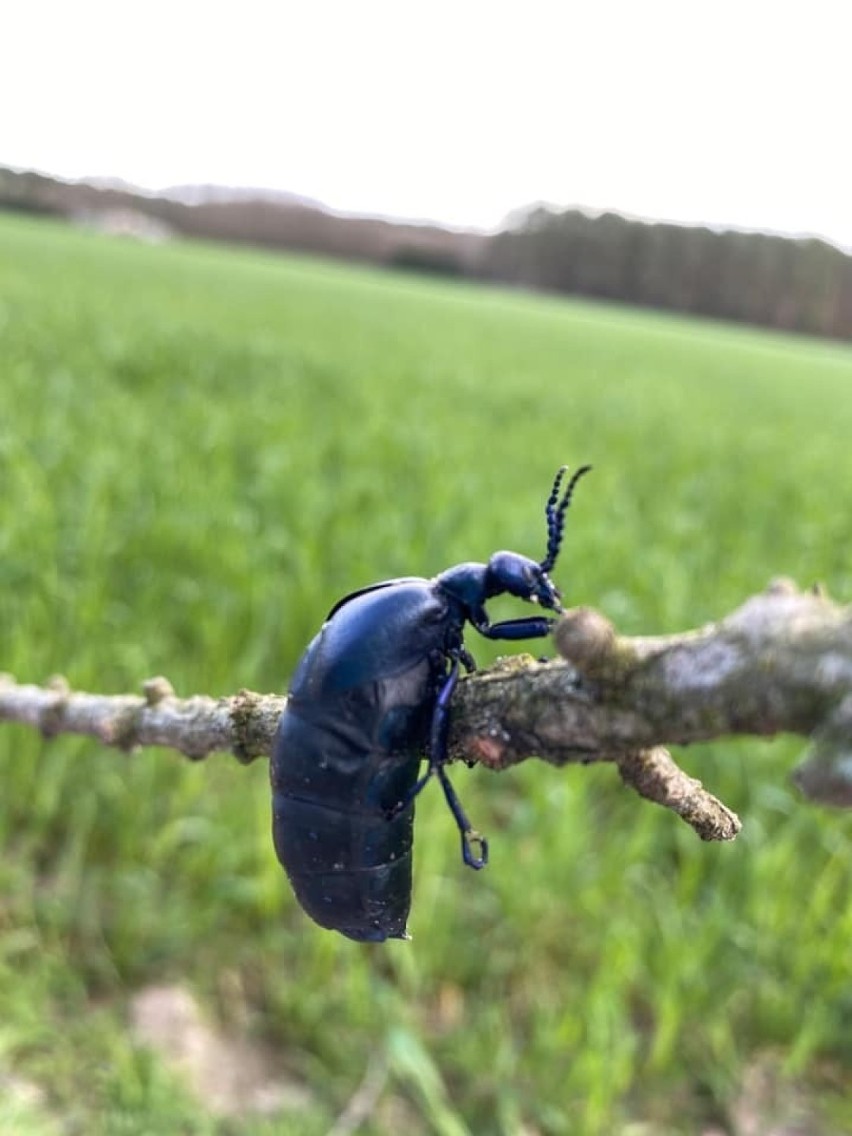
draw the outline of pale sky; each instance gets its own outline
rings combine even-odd
[[[537,201],[619,211],[655,218],[820,235],[852,249],[852,6],[845,0],[788,3],[637,0],[607,2],[352,0],[292,2],[155,0],[133,5],[115,0],[8,0],[0,16],[0,163],[70,176],[117,176],[151,189],[182,183],[211,183],[278,188],[316,198],[334,208],[487,228],[497,226],[510,211]]]

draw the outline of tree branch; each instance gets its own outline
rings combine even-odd
[[[516,656],[473,682],[459,685],[455,701],[450,753],[500,770],[533,754],[554,764],[609,760],[635,767],[635,755],[663,745],[692,743],[735,734],[770,736],[783,731],[810,737],[811,745],[795,776],[801,790],[819,802],[852,807],[852,608],[837,607],[820,592],[800,593],[791,582],[781,580],[747,602],[721,622],[671,637],[619,638],[606,618],[587,608],[568,612],[555,629],[556,646],[567,663],[536,663],[528,656]]]
[[[286,703],[284,696],[262,695],[243,690],[234,696],[217,699],[201,695],[178,699],[167,679],[158,676],[143,683],[143,695],[101,695],[72,691],[63,676],[54,676],[45,687],[17,684],[12,676],[0,673],[0,720],[19,722],[39,729],[48,738],[64,732],[92,736],[105,745],[128,751],[144,746],[161,746],[174,749],[197,761],[216,751],[229,751],[245,764],[270,753],[277,724]]]
[[[852,609],[839,607],[818,592],[801,593],[788,581],[779,581],[719,622],[696,631],[664,637],[622,639],[600,613],[580,608],[566,614],[556,629],[555,640],[564,661],[540,663],[525,655],[514,656],[460,682],[454,700],[450,739],[451,756],[502,770],[533,755],[555,764],[615,761],[626,784],[682,816],[705,839],[732,839],[740,829],[739,818],[678,767],[663,747],[737,734],[768,736],[785,730],[811,739],[806,762],[795,773],[800,788],[813,800],[852,807]],[[8,675],[0,677],[0,720],[21,722],[40,729],[46,737],[63,732],[81,733],[126,750],[145,745],[169,746],[196,760],[227,749],[244,762],[269,754],[285,698],[244,692],[217,700],[202,695],[180,700],[164,678],[148,680],[141,696],[73,693],[64,679],[53,679],[45,688],[18,684]]]

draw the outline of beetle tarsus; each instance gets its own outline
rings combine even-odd
[[[488,842],[486,838],[474,830],[470,829],[461,833],[462,845],[462,855],[464,863],[475,870],[480,870],[488,864]],[[470,845],[479,845],[479,856],[475,855]]]

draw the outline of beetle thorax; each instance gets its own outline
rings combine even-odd
[[[457,609],[461,622],[470,619],[471,613],[480,610],[487,596],[486,582],[488,574],[488,565],[476,562],[467,562],[455,566],[439,574],[435,579],[436,586]]]

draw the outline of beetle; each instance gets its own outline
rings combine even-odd
[[[559,497],[567,466],[558,470],[546,505],[547,549],[540,563],[512,551],[494,552],[487,564],[466,562],[430,578],[408,577],[380,582],[347,595],[335,605],[298,664],[276,733],[270,766],[273,801],[273,842],[301,907],[318,924],[359,942],[406,938],[411,896],[414,801],[430,778],[437,777],[461,835],[462,859],[473,869],[484,868],[488,858],[487,840],[473,829],[446,773],[449,706],[462,667],[473,672],[475,663],[463,642],[467,622],[488,639],[514,641],[548,636],[555,619],[540,615],[491,623],[485,609],[486,600],[507,593],[559,614],[561,594],[549,577],[562,543],[565,517],[576,483],[591,467],[578,468]],[[425,774],[418,776],[422,757],[429,759]]]

